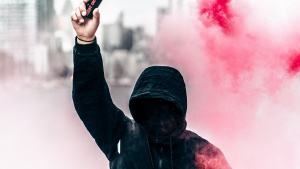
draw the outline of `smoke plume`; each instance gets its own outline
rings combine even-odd
[[[188,84],[189,95],[188,126],[202,136],[221,148],[233,168],[242,169],[252,168],[263,169],[268,168],[279,169],[284,168],[295,169],[300,167],[300,163],[296,160],[300,158],[300,144],[296,142],[300,137],[300,106],[297,102],[300,98],[299,78],[300,64],[300,26],[299,22],[300,16],[300,3],[295,0],[277,0],[269,1],[243,0],[239,1],[223,0],[201,0],[191,6],[190,11],[174,11],[163,18],[157,35],[155,39],[153,48],[156,56],[162,64],[170,64],[179,68],[184,75]]]

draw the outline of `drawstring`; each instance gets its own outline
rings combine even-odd
[[[172,144],[172,140],[170,136],[170,147],[171,157],[170,162],[171,160],[171,169],[173,169],[173,155]]]
[[[148,135],[146,137],[147,139],[148,149],[151,162],[152,166],[152,169],[156,169],[155,168],[152,155],[149,142]],[[173,152],[172,143],[172,139],[170,136],[170,152],[171,156],[170,154],[171,169],[173,169]]]

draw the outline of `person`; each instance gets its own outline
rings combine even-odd
[[[110,95],[109,88],[105,79],[101,53],[95,35],[100,22],[100,16],[99,9],[94,10],[92,19],[85,18],[86,12],[85,4],[89,0],[83,0],[79,7],[76,8],[71,15],[71,21],[77,35],[73,52],[74,60],[73,85],[72,97],[75,108],[80,118],[95,141],[110,162],[110,168],[115,169],[229,169],[231,168],[220,149],[191,131],[186,130],[187,94],[184,79],[178,70],[172,67],[166,66],[152,66],[145,69],[140,76],[136,83],[129,101],[129,107],[133,120],[128,117],[114,104]],[[118,144],[120,141],[120,153],[118,150]]]

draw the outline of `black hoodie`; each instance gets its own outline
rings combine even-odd
[[[187,98],[184,80],[179,71],[171,67],[163,66],[155,66],[145,69],[137,81],[129,102],[129,107],[134,120],[130,119],[124,115],[122,111],[115,106],[110,96],[109,89],[104,77],[102,58],[99,47],[95,41],[93,44],[85,45],[80,45],[76,43],[73,51],[74,57],[73,98],[75,108],[79,116],[88,130],[110,162],[110,168],[117,169],[211,169],[230,169],[230,167],[221,151],[213,145],[193,132],[186,130],[186,121],[182,120],[177,129],[171,134],[167,136],[159,137],[149,134],[142,128],[138,117],[144,112],[136,111],[140,100],[147,99],[161,99],[171,103],[178,109],[184,118],[187,110]],[[120,153],[118,152],[117,145],[120,140]]]

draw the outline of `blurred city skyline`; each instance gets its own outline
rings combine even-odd
[[[9,81],[14,81],[30,83],[35,82],[46,81],[59,78],[66,78],[71,76],[72,68],[72,50],[74,43],[75,32],[70,21],[70,13],[80,4],[81,0],[24,0],[20,1],[14,0],[10,1],[4,0],[0,2],[0,7],[2,11],[0,15],[0,32],[3,36],[0,37],[0,56],[1,62],[0,85]],[[139,1],[135,0],[123,1],[118,0],[112,1],[104,0],[100,6],[101,16],[101,25],[97,32],[98,42],[102,48],[103,57],[109,83],[116,84],[131,84],[142,69],[151,64],[151,58],[149,57],[152,39],[159,27],[160,21],[167,14],[178,8],[183,8],[188,0],[169,0]]]
[[[0,159],[1,157],[0,168],[11,169],[29,168],[34,169],[79,169],[86,168],[90,169],[103,168],[109,168],[108,160],[99,149],[82,124],[73,107],[71,95],[71,89],[72,83],[69,79],[72,74],[73,62],[72,50],[74,45],[75,34],[70,21],[70,14],[74,8],[81,1],[73,0],[0,0],[0,98],[1,107],[0,116],[0,142],[1,146]],[[97,33],[98,42],[101,46],[106,76],[109,84],[114,102],[129,116],[128,102],[133,82],[142,69],[151,63],[149,56],[150,45],[159,23],[158,19],[169,12],[168,0],[139,1],[135,0],[124,1],[118,0],[112,1],[104,0],[100,7],[101,13],[101,26]]]
[[[147,33],[153,36],[156,32],[156,26],[157,20],[156,13],[159,8],[167,8],[175,10],[179,8],[189,9],[192,3],[198,0],[153,0],[149,1],[131,0],[123,1],[125,0],[103,0],[99,8],[101,15],[101,24],[109,24],[116,21],[120,13],[124,13],[124,25],[128,27],[136,27],[142,25],[144,26],[146,33]],[[63,8],[63,4],[68,0],[54,0],[54,7],[57,13],[57,15],[61,15]],[[82,0],[71,0],[72,4],[74,8],[79,5]]]

